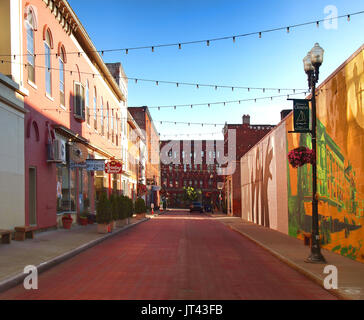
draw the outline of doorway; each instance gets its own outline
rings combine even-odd
[[[29,225],[33,225],[33,226],[37,224],[36,213],[36,206],[37,208],[36,197],[37,192],[36,183],[36,168],[34,167],[29,167]]]

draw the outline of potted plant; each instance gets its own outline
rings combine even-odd
[[[112,216],[111,215],[111,205],[109,200],[105,192],[104,192],[100,194],[100,197],[98,203],[97,201],[96,209],[97,213],[96,216],[97,228],[99,233],[106,233],[111,232],[111,229],[110,224]]]
[[[309,163],[312,164],[315,162],[315,155],[314,151],[306,147],[301,146],[292,150],[288,153],[288,160],[290,164],[293,168],[296,168],[304,165]]]
[[[110,226],[111,224],[111,230],[115,229],[116,225],[116,221],[118,220],[118,196],[115,194],[111,194],[110,196],[110,200],[111,216]]]
[[[135,202],[135,212],[138,219],[141,219],[145,217],[146,211],[146,207],[144,199],[140,198],[138,198]]]
[[[86,209],[80,214],[79,219],[79,221],[80,225],[85,226],[88,224],[88,211]]]
[[[68,229],[70,229],[72,224],[73,220],[70,214],[65,214],[64,216],[63,214],[62,220],[63,228]]]

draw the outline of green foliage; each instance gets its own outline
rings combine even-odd
[[[104,224],[110,223],[112,220],[112,216],[111,203],[107,196],[106,192],[102,192],[104,193],[101,193],[98,201],[96,205],[96,213],[97,211],[96,219],[97,223]]]
[[[135,203],[135,213],[139,214],[140,213],[146,213],[146,207],[144,199],[140,198],[138,198]]]
[[[111,211],[112,220],[114,220],[115,221],[119,219],[119,209],[118,204],[119,200],[119,196],[115,194],[111,194],[113,195],[110,195],[110,199]]]
[[[192,187],[183,187],[184,193],[184,198],[185,200],[194,201],[198,200],[199,196],[203,193],[202,192],[201,190],[196,190]]]

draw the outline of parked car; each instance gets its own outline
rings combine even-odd
[[[190,207],[190,212],[196,211],[200,211],[198,212],[203,213],[203,208],[202,203],[198,202],[193,202],[191,206]]]

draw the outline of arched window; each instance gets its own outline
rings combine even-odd
[[[62,47],[61,46],[59,57],[59,69],[60,75],[60,104],[63,106],[65,106],[65,78],[64,65],[66,60],[64,48]]]
[[[96,87],[94,87],[94,93],[93,104],[94,120],[94,129],[97,130],[97,94]]]
[[[33,9],[31,7],[27,7],[26,20],[27,44],[27,60],[28,64],[27,66],[28,74],[28,78],[31,82],[35,83],[35,64],[34,43],[34,32],[36,29],[36,17],[35,17]]]
[[[44,40],[45,52],[45,77],[46,89],[46,93],[50,95],[51,96],[51,69],[51,56],[52,38],[50,32],[51,31],[47,28],[45,32]]]
[[[86,115],[87,124],[90,125],[90,117],[89,100],[89,84],[88,80],[86,80],[85,99]]]

